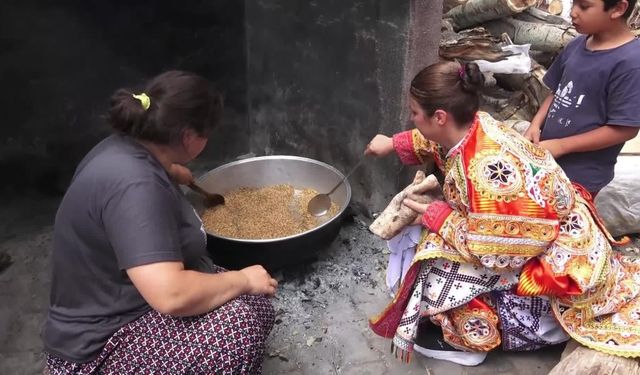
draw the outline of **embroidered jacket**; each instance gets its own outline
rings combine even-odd
[[[456,261],[477,263],[494,270],[519,269],[529,262],[522,273],[518,289],[520,294],[576,295],[595,287],[608,269],[608,260],[611,249],[608,239],[596,224],[586,204],[549,153],[542,148],[529,142],[514,131],[498,122],[485,113],[479,112],[465,139],[446,156],[441,146],[424,138],[416,128],[393,136],[394,148],[404,164],[420,164],[427,155],[433,155],[438,166],[445,174],[443,192],[449,206],[437,206],[427,212],[424,222],[431,222],[431,230],[439,234],[454,251],[438,250],[432,255]],[[540,272],[531,274],[529,267],[544,271],[545,279],[539,279]]]
[[[612,252],[611,243],[615,243],[599,220],[588,194],[578,187],[573,186],[548,152],[530,142],[481,111],[462,142],[447,154],[439,145],[426,139],[415,129],[393,136],[395,150],[405,164],[419,164],[430,153],[445,176],[443,191],[447,203],[431,204],[423,217],[424,233],[411,266],[395,298],[383,313],[371,320],[372,330],[383,337],[392,337],[395,347],[409,353],[422,304],[427,315],[437,318],[442,311],[480,311],[474,304],[484,294],[493,290],[505,290],[516,286],[518,295],[548,295],[554,316],[572,338],[591,348],[611,354],[640,358],[640,258],[628,257]],[[488,345],[465,345],[476,350],[488,350],[501,342],[497,338]],[[442,279],[456,265],[455,285]],[[451,288],[463,288],[456,292]]]

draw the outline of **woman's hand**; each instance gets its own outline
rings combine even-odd
[[[267,295],[271,296],[275,295],[277,286],[278,284],[261,265],[255,265],[239,270],[247,279],[247,288],[246,293],[252,295]]]
[[[425,204],[417,202],[411,199],[408,198],[403,200],[403,204],[411,209],[420,215],[421,215],[425,213],[429,204]]]
[[[195,181],[191,172],[188,168],[178,164],[173,163],[170,168],[168,172],[172,179],[179,184],[184,185],[188,185]]]
[[[531,123],[529,127],[523,135],[523,136],[531,142],[537,145],[540,141],[540,132],[541,134],[540,126],[536,124],[532,123]]]
[[[433,232],[438,232],[446,219],[452,211],[451,207],[445,201],[434,201],[428,204],[424,204],[408,199],[404,199],[403,204],[415,211],[419,215],[414,224],[421,224],[426,228]]]
[[[384,135],[378,134],[373,138],[367,146],[365,152],[366,155],[370,155],[378,157],[386,156],[394,151],[393,140],[392,138]]]
[[[422,219],[424,212],[426,212],[428,205],[429,204],[423,204],[407,198],[403,202],[403,204],[417,213],[416,219],[410,224],[413,225],[422,225]]]

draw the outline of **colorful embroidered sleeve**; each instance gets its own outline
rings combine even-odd
[[[442,226],[447,217],[450,215],[453,210],[446,202],[440,201],[433,201],[427,208],[425,212],[422,217],[422,222],[423,226],[433,232],[438,232]]]
[[[416,165],[424,163],[426,157],[432,154],[438,163],[441,159],[442,149],[440,145],[432,141],[425,139],[417,129],[413,129],[405,132],[398,133],[393,136],[393,145],[396,152],[403,164],[410,165]]]

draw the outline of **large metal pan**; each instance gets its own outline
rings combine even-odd
[[[262,240],[253,240],[229,238],[208,232],[208,249],[217,265],[230,269],[238,269],[255,264],[261,264],[270,271],[290,265],[303,262],[313,257],[317,252],[330,244],[338,234],[345,210],[351,200],[351,188],[347,180],[330,197],[340,207],[339,214],[315,228],[297,235],[281,238]],[[286,183],[298,188],[312,188],[320,192],[327,192],[344,177],[342,173],[331,166],[322,162],[307,158],[292,156],[267,156],[246,159],[221,166],[205,174],[197,182],[205,189],[211,192],[224,194],[240,187],[260,187]],[[191,200],[199,214],[204,210],[201,199],[193,194],[189,194]]]

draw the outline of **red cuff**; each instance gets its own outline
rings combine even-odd
[[[564,275],[558,275],[553,272],[549,264],[536,257],[529,260],[522,268],[516,292],[518,296],[536,296],[540,295],[555,296],[559,296],[580,295],[582,292],[579,286],[570,276]]]
[[[413,143],[413,135],[412,130],[410,130],[395,134],[392,138],[395,151],[403,164],[408,165],[416,165],[421,164],[421,162],[416,155]]]
[[[442,201],[435,201],[428,205],[427,209],[422,217],[422,225],[426,228],[433,232],[438,233],[444,222],[448,217],[453,210],[451,208],[446,202]]]

